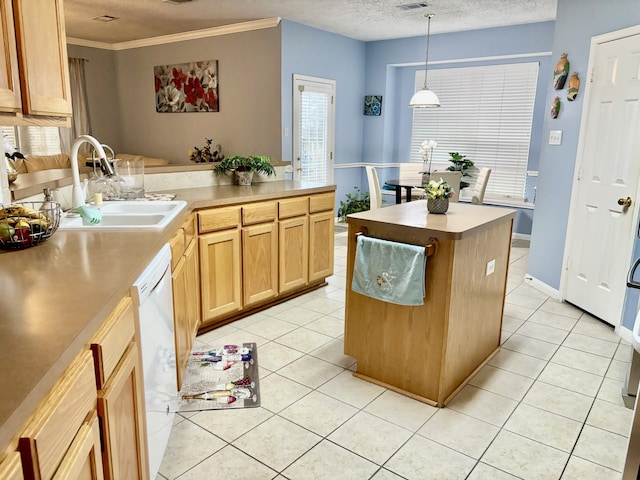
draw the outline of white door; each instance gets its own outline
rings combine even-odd
[[[319,78],[294,75],[293,90],[293,131],[294,180],[328,183],[333,183],[333,161],[335,110],[335,81]]]
[[[631,260],[638,209],[638,184],[640,173],[640,55],[640,29],[636,28],[631,36],[630,29],[598,37],[592,41],[589,71],[592,71],[592,83],[588,88],[578,151],[576,173],[570,218],[570,225],[565,256],[566,264],[564,299],[615,326],[620,323],[626,288],[626,276]],[[629,207],[623,203],[628,199],[632,201]],[[583,79],[582,84],[586,84],[590,79]]]

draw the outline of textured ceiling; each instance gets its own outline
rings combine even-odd
[[[440,33],[555,20],[557,0],[431,0],[428,7],[402,11],[398,6],[417,2],[412,0],[193,0],[187,3],[174,4],[159,0],[65,0],[64,5],[67,37],[109,43],[117,43],[271,17],[280,17],[363,41],[380,40],[425,35],[427,23],[424,13],[435,13],[431,23],[431,33]],[[111,15],[120,19],[109,23],[94,22],[91,18],[102,15]]]

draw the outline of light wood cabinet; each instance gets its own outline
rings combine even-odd
[[[182,373],[186,367],[191,347],[187,296],[185,259],[184,256],[180,256],[177,265],[172,271],[173,306],[174,320],[174,328],[177,369],[177,388],[180,389],[182,384]]]
[[[94,357],[96,384],[98,389],[97,409],[101,424],[102,444],[102,464],[106,479],[114,480],[122,478],[143,480],[148,476],[148,468],[142,361],[139,349],[139,329],[134,315],[132,299],[128,296],[122,299],[91,340],[90,345]]]
[[[334,248],[333,244],[334,228],[334,222],[333,211],[326,211],[328,212],[316,213],[309,215],[309,281],[311,282],[325,278],[333,274],[334,258]]]
[[[185,252],[186,287],[187,307],[187,317],[188,315],[191,338],[195,337],[201,322],[200,293],[200,278],[199,259],[197,241],[194,239],[189,245]]]
[[[241,292],[242,270],[240,239],[240,229],[227,230],[205,234],[200,236],[199,240],[202,316],[204,322],[229,313],[240,311],[242,307],[242,296]]]
[[[0,479],[7,480],[23,480],[24,478],[20,456],[19,452],[12,451],[8,453],[2,462],[0,462]]]
[[[242,237],[243,286],[244,306],[249,306],[276,297],[278,293],[278,231],[276,222],[269,222],[242,228]]]
[[[0,112],[21,112],[20,80],[18,69],[17,51],[15,39],[15,31],[12,4],[12,0],[0,0],[0,33],[2,37],[2,42],[0,42],[0,60],[5,68],[0,68]]]
[[[309,220],[307,214],[297,217],[284,219],[279,221],[279,289],[281,294],[290,291],[303,287],[308,284],[309,248],[308,231],[309,233]]]
[[[78,432],[68,452],[52,480],[104,480],[102,461],[101,458],[101,443],[99,423],[96,413],[92,412],[87,419]]]

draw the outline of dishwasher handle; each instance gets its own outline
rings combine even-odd
[[[627,286],[633,288],[640,289],[640,281],[637,281],[632,278],[634,278],[636,269],[640,266],[640,258],[638,258],[630,269],[628,273],[627,280]]]

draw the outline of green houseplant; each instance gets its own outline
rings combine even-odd
[[[268,176],[275,175],[275,171],[269,160],[269,157],[257,156],[232,156],[223,160],[214,167],[214,174],[219,175],[223,174],[227,175],[234,171],[240,185],[250,185],[254,173],[262,174]]]
[[[346,222],[346,216],[349,214],[370,210],[370,197],[369,192],[362,193],[358,187],[354,187],[355,193],[347,193],[344,201],[340,201],[340,206],[338,210],[338,217],[340,222]]]
[[[460,171],[462,174],[462,179],[465,177],[469,177],[473,176],[469,172],[473,170],[474,166],[474,162],[466,158],[466,155],[461,155],[457,152],[450,152],[448,153],[452,157],[448,160],[454,164],[447,168],[448,171]],[[470,186],[470,183],[465,181],[461,179],[460,185],[460,189]]]

